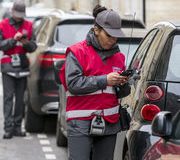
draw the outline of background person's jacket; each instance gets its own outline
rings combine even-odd
[[[29,75],[28,60],[26,56],[27,51],[29,53],[34,51],[37,47],[36,43],[35,42],[35,38],[33,34],[33,31],[32,22],[26,21],[28,20],[24,20],[21,22],[17,22],[11,18],[7,18],[3,20],[2,20],[0,24],[0,50],[4,51],[3,52],[3,56],[1,60],[1,71],[15,77],[23,77]],[[16,54],[20,55],[22,56],[20,56],[23,62],[27,64],[26,65],[22,65],[19,67],[12,67],[11,63],[12,61],[12,55]],[[20,32],[26,35],[29,41],[27,44],[23,45],[19,42],[13,39],[14,35],[18,32]]]

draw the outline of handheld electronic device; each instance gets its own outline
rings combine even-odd
[[[128,69],[119,74],[122,76],[127,76],[128,77],[133,75],[134,71],[133,69]]]
[[[24,35],[20,38],[22,39],[26,39],[27,37],[27,35],[26,34],[22,34]]]

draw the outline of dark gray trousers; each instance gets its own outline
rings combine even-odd
[[[89,136],[85,135],[79,136],[69,136],[68,139],[69,159],[70,160],[113,160],[114,151],[115,147],[116,139],[116,134],[112,135],[100,136]]]
[[[24,107],[25,109],[24,100],[24,92],[26,88],[27,80],[27,78],[26,77],[18,78],[13,77],[8,75],[4,73],[2,73],[3,91],[3,104],[4,122],[4,129],[6,132],[10,132],[14,129],[21,129],[21,125],[24,114]],[[13,100],[15,100],[15,105],[13,101]]]

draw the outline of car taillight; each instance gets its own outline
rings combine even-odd
[[[145,91],[145,94],[144,94],[146,98],[147,98],[152,101],[154,101],[158,100],[162,98],[164,94],[163,90],[158,86],[154,85],[149,86]]]
[[[144,120],[148,121],[152,121],[155,115],[160,112],[160,108],[156,105],[152,104],[147,104],[143,106],[141,110],[141,116]]]
[[[40,61],[41,66],[46,68],[52,66],[53,64],[53,62],[61,60],[65,60],[65,54],[52,54],[54,53],[46,54],[48,53],[40,55],[39,59]]]

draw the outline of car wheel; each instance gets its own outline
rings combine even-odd
[[[61,130],[60,124],[59,123],[57,119],[56,135],[56,142],[57,146],[67,146],[67,139],[64,135]]]
[[[42,132],[44,129],[44,120],[43,116],[39,115],[36,114],[32,109],[31,105],[29,103],[26,107],[25,120],[25,127],[26,131],[31,132]]]
[[[126,150],[123,160],[130,160],[130,158],[128,150]]]

